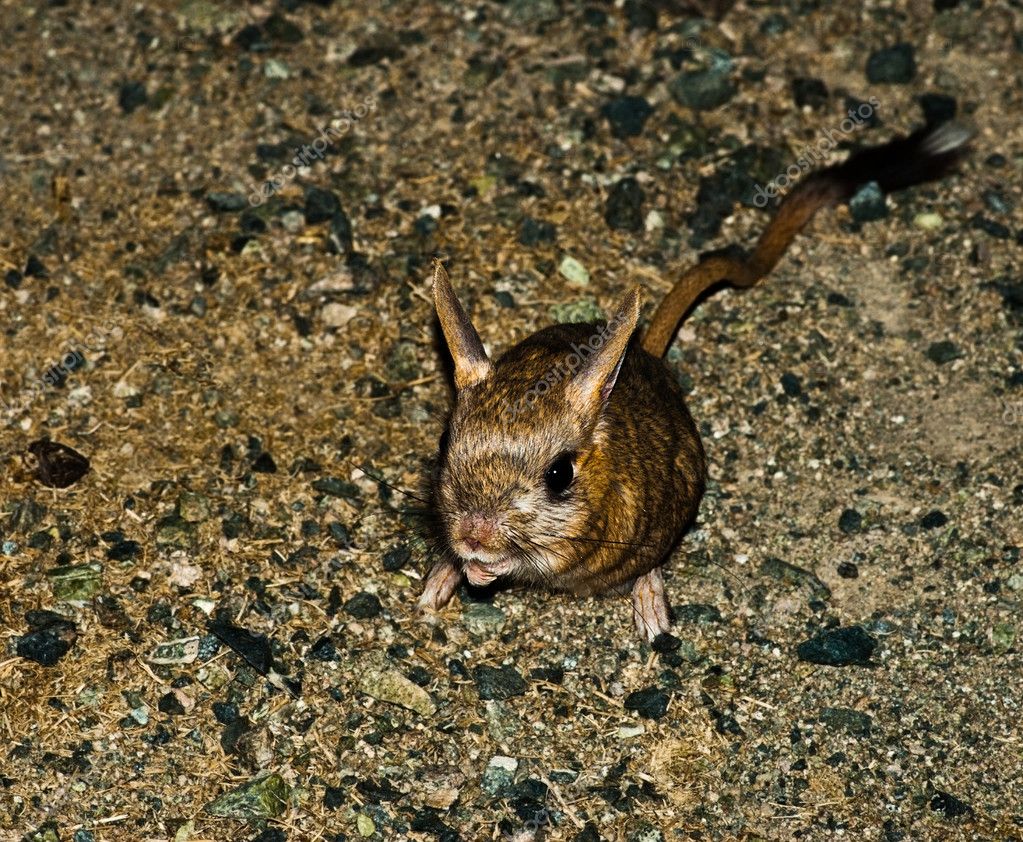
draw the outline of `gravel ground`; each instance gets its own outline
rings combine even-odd
[[[1021,13],[999,3],[739,4],[707,19],[673,1],[335,4],[331,2],[108,4],[0,2],[0,165],[5,207],[0,235],[3,461],[0,606],[0,834],[13,840],[332,840],[1023,839],[1020,604],[1023,594],[1023,394]],[[434,626],[416,621],[412,609],[429,560],[412,506],[442,427],[450,391],[427,292],[429,260],[441,253],[488,346],[498,351],[552,320],[589,320],[636,282],[652,303],[702,250],[751,241],[769,216],[751,197],[829,131],[842,143],[878,142],[954,112],[977,129],[974,154],[957,176],[872,204],[821,215],[763,288],[708,298],[687,322],[669,355],[705,437],[712,479],[699,518],[668,567],[676,635],[652,648],[635,639],[627,600],[571,600],[522,590],[460,594]],[[846,133],[841,120],[870,99],[870,120]]]

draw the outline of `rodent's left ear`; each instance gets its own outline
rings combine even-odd
[[[460,304],[451,286],[447,273],[439,259],[434,259],[433,287],[435,307],[455,368],[455,386],[459,390],[475,384],[486,378],[492,372],[492,365],[476,329]]]
[[[580,412],[590,416],[600,411],[610,396],[616,382],[630,339],[636,328],[640,311],[640,290],[635,286],[625,297],[612,318],[589,344],[593,353],[566,387],[566,396],[570,403]]]

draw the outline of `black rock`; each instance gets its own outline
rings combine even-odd
[[[610,228],[619,230],[641,231],[643,226],[642,204],[644,200],[644,194],[637,180],[631,177],[621,178],[611,189],[606,204],[604,218]]]
[[[245,196],[239,193],[213,191],[206,195],[206,201],[212,210],[219,213],[231,213],[243,211],[247,206],[247,200]]]
[[[396,572],[403,569],[408,564],[411,559],[411,550],[405,545],[399,545],[392,548],[385,553],[383,559],[383,566],[386,572]]]
[[[682,643],[680,639],[668,632],[662,632],[656,636],[651,645],[654,651],[663,654],[673,652],[680,648]]]
[[[308,224],[317,224],[331,219],[335,213],[341,211],[341,203],[334,192],[310,185],[305,192],[305,202],[304,209],[305,219]]]
[[[554,242],[556,238],[556,227],[552,223],[527,216],[523,219],[518,240],[522,245],[535,246],[542,242]]]
[[[626,95],[617,98],[606,104],[602,109],[602,114],[609,122],[613,136],[621,139],[638,136],[642,133],[646,121],[653,112],[653,108],[646,99],[640,96]]]
[[[129,114],[138,108],[144,105],[148,102],[148,96],[145,85],[139,82],[126,82],[120,86],[118,98],[118,102],[123,112]]]
[[[592,822],[587,822],[579,833],[573,838],[572,842],[602,842],[602,839],[597,829],[596,825]]]
[[[851,216],[858,222],[867,222],[887,217],[889,212],[884,194],[877,182],[872,181],[865,184],[853,195],[848,204]]]
[[[329,253],[349,255],[353,249],[353,230],[348,216],[343,210],[339,210],[331,218],[327,240],[327,249]]]
[[[233,39],[233,43],[240,48],[247,51],[263,51],[268,50],[270,46],[267,38],[261,27],[255,24],[248,24],[240,29],[235,35]]]
[[[819,720],[833,731],[843,731],[856,737],[866,737],[870,735],[873,722],[872,717],[867,714],[848,708],[829,708],[822,709]]]
[[[853,534],[861,530],[862,522],[862,514],[856,510],[851,508],[846,508],[841,514],[838,521],[838,526],[841,531],[846,534]]]
[[[916,69],[913,46],[907,43],[901,43],[890,47],[881,49],[876,51],[869,56],[866,66],[866,74],[868,81],[874,84],[888,83],[893,84],[905,84],[913,80],[916,74]]]
[[[88,458],[66,445],[44,439],[31,442],[27,449],[35,461],[35,476],[40,483],[49,488],[67,488],[82,478],[91,469]]]
[[[138,542],[131,540],[121,540],[109,548],[106,555],[109,560],[120,561],[124,561],[140,557],[142,549]]]
[[[916,98],[923,112],[925,121],[928,126],[936,126],[954,119],[957,113],[957,102],[955,98],[948,95],[936,93],[927,93]]]
[[[799,645],[797,649],[797,656],[801,660],[817,664],[833,666],[860,665],[868,665],[876,645],[876,640],[859,625],[826,631]]]
[[[58,614],[48,611],[30,611],[24,616],[30,629],[28,633],[16,639],[16,654],[47,667],[53,666],[71,650],[77,639],[77,629],[74,623]]]
[[[214,702],[211,707],[214,715],[218,722],[225,725],[229,725],[239,718],[240,712],[237,704],[230,702]]]
[[[665,715],[670,699],[670,695],[654,685],[647,688],[629,693],[624,702],[625,709],[636,711],[642,718],[659,719]]]
[[[284,830],[277,828],[266,828],[252,838],[251,842],[287,842],[287,836]]]
[[[719,610],[713,605],[698,603],[675,606],[673,612],[676,622],[703,625],[713,623],[718,623],[722,621],[722,616]]]
[[[282,44],[293,44],[302,41],[304,36],[301,28],[282,14],[273,13],[264,21],[263,30],[272,41]]]
[[[972,806],[947,792],[937,790],[929,803],[932,811],[943,813],[946,818],[957,818],[974,812]]]
[[[19,289],[23,279],[22,273],[15,269],[10,269],[5,272],[4,281],[7,286],[12,289]]]
[[[1011,234],[1010,229],[1002,223],[992,219],[978,212],[971,217],[970,222],[970,226],[975,229],[980,230],[993,237],[999,239],[1008,239]]]
[[[316,660],[327,662],[335,661],[339,660],[339,655],[333,642],[329,636],[324,635],[315,642],[308,652],[309,657]]]
[[[932,510],[919,519],[919,525],[921,529],[929,530],[942,527],[948,523],[948,518],[944,513],[939,510]]]
[[[798,77],[793,80],[791,85],[794,101],[798,107],[808,106],[814,109],[822,108],[827,104],[829,93],[825,84],[820,78]]]
[[[668,85],[673,96],[680,104],[698,110],[710,110],[718,107],[729,101],[735,94],[737,89],[730,77],[733,63],[730,57],[719,51],[713,51],[710,66],[704,69],[682,72]]]
[[[840,577],[848,579],[853,579],[858,578],[859,574],[858,566],[854,563],[850,562],[842,562],[837,567],[837,572]]]
[[[932,343],[928,348],[925,355],[934,363],[940,365],[956,360],[962,356],[961,350],[951,341],[946,340]]]
[[[332,477],[328,477],[313,481],[311,485],[315,491],[328,496],[349,499],[355,499],[359,498],[360,494],[358,486],[351,482]]]
[[[802,392],[800,379],[794,374],[790,372],[784,372],[779,380],[785,394],[790,397],[798,397]]]
[[[494,667],[487,665],[479,665],[473,669],[473,679],[476,683],[479,696],[481,700],[503,700],[526,693],[527,685],[520,673],[512,665],[503,665],[499,667]]]
[[[264,635],[236,626],[219,618],[209,625],[209,631],[241,657],[260,674],[267,675],[273,667],[273,660],[269,639]]]
[[[376,595],[366,592],[359,592],[344,603],[344,610],[350,615],[358,619],[370,619],[379,615],[382,609],[381,603],[379,599]]]
[[[325,788],[323,802],[325,807],[331,810],[335,810],[342,806],[345,802],[345,791],[341,788],[328,785]]]
[[[656,4],[647,0],[626,0],[623,9],[629,29],[656,31],[658,23]]]
[[[363,67],[379,63],[385,60],[394,60],[400,58],[404,53],[399,44],[395,41],[386,38],[382,38],[375,41],[359,47],[349,56],[348,64],[353,67]]]
[[[182,715],[186,712],[184,707],[176,694],[172,692],[168,692],[161,697],[158,702],[158,710],[169,715]]]
[[[37,277],[44,278],[48,277],[48,271],[40,259],[35,254],[29,254],[27,258],[23,273],[25,277]]]
[[[269,453],[262,451],[252,464],[252,471],[259,473],[274,473],[278,470],[275,461]]]
[[[223,751],[227,754],[234,754],[237,750],[239,740],[252,729],[252,724],[247,717],[241,716],[227,724],[221,734],[220,741]]]

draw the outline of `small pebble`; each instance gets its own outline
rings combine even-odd
[[[872,84],[907,84],[916,76],[916,69],[913,46],[907,43],[900,43],[894,46],[877,50],[869,56],[866,66],[866,74],[868,81]]]
[[[666,713],[671,698],[668,694],[656,686],[653,686],[630,693],[625,699],[624,705],[627,710],[633,710],[642,717],[652,719],[661,719]]]
[[[866,665],[870,663],[870,659],[876,646],[876,640],[859,625],[826,631],[799,645],[797,651],[798,659],[812,663],[831,666]]]
[[[559,267],[559,273],[571,284],[577,286],[583,286],[588,285],[590,278],[589,272],[585,268],[578,260],[573,257],[567,255],[562,258]]]

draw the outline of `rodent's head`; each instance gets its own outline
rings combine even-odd
[[[471,583],[484,586],[499,576],[553,584],[592,546],[580,542],[602,501],[607,478],[604,413],[639,315],[639,291],[630,292],[606,327],[582,334],[567,354],[565,337],[544,330],[519,345],[495,363],[490,360],[475,329],[456,298],[444,269],[438,260],[434,270],[434,296],[438,315],[454,364],[456,402],[441,442],[434,501],[449,551],[460,560]]]

